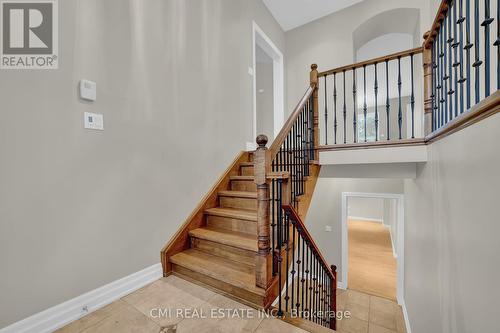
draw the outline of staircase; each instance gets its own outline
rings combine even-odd
[[[255,257],[258,251],[257,242],[257,191],[254,179],[254,166],[252,160],[252,154],[244,153],[242,161],[237,163],[236,167],[237,173],[229,175],[227,182],[227,188],[217,192],[217,206],[203,210],[203,218],[207,225],[189,231],[190,248],[172,256],[168,259],[172,264],[172,273],[192,281],[197,281],[217,289],[234,297],[245,303],[260,307],[265,307],[266,290],[255,285]]]
[[[335,320],[317,315],[312,319],[303,315],[290,319],[289,313],[293,311],[335,311],[336,275],[324,260],[301,220],[306,216],[320,169],[317,159],[318,131],[317,70],[314,64],[311,73],[311,83],[303,97],[272,144],[267,148],[267,137],[261,135],[257,137],[258,149],[253,152],[241,152],[161,252],[164,275],[172,274],[211,289],[258,309],[275,310],[275,314],[295,325],[314,332],[324,331],[326,327],[335,329]],[[305,292],[306,298],[297,299],[298,291]],[[289,289],[288,280],[301,281],[294,284]]]

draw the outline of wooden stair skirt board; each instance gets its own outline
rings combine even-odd
[[[253,153],[241,152],[188,218],[177,233],[162,251],[162,263],[165,276],[173,274],[216,291],[255,308],[269,308],[278,295],[278,282],[276,277],[267,290],[256,286],[256,263],[258,250],[257,233],[257,189],[254,177]],[[314,165],[306,186],[307,194],[301,197],[301,215],[306,213],[319,171],[319,166]]]

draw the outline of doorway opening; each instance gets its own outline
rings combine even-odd
[[[357,290],[362,292],[396,301],[401,305],[404,298],[403,290],[404,280],[404,199],[403,194],[371,193],[364,193],[342,192],[342,275],[343,287]]]
[[[255,22],[253,22],[253,135],[253,139],[259,134],[267,134],[270,143],[278,134],[284,123],[284,58],[282,53],[271,40]]]

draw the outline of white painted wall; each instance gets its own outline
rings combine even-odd
[[[500,229],[498,205],[498,190],[500,186],[500,157],[498,146],[498,134],[500,127],[500,113],[428,146],[430,162],[418,166],[416,179],[405,181],[406,212],[405,237],[405,290],[406,304],[413,332],[455,332],[459,333],[474,332],[498,332],[498,309],[500,269],[497,264],[500,257],[499,235]]]
[[[266,54],[264,50],[257,45],[256,48],[256,68],[255,72],[256,78],[256,101],[257,123],[257,134],[265,134],[271,143],[274,138],[274,91],[273,87],[274,83],[273,78],[273,59]]]
[[[384,222],[384,199],[376,198],[353,197],[348,199],[348,214],[349,218],[354,219],[370,220],[376,222]]]
[[[389,229],[391,237],[391,241],[394,255],[397,256],[398,250],[397,246],[398,242],[398,223],[397,199],[383,199],[383,217],[384,225]]]

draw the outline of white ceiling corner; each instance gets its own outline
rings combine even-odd
[[[283,30],[287,31],[313,21],[358,3],[365,0],[263,0],[263,2],[281,26]]]

